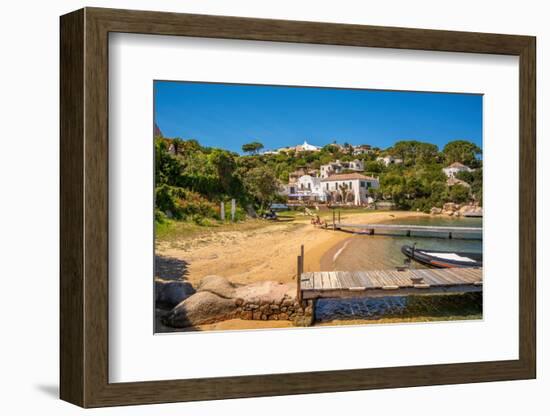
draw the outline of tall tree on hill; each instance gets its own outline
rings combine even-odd
[[[422,142],[414,140],[410,140],[406,141],[402,141],[396,142],[389,152],[391,155],[402,159],[404,164],[408,166],[414,165],[420,163],[426,163],[433,162],[437,157],[439,153],[436,145],[429,143]]]
[[[209,161],[216,169],[218,178],[223,189],[226,194],[229,194],[231,190],[231,186],[233,179],[233,174],[236,168],[236,163],[234,158],[232,154],[226,151],[219,149],[214,149],[209,156]]]
[[[260,150],[264,148],[263,144],[257,141],[255,141],[243,145],[242,148],[243,152],[251,154],[258,154]]]
[[[471,167],[478,167],[480,164],[478,158],[482,153],[482,150],[478,146],[471,142],[464,140],[455,140],[457,141],[452,141],[446,144],[443,150],[445,160],[448,165],[455,162],[461,163]]]
[[[262,211],[265,207],[265,206],[275,198],[279,189],[279,185],[277,179],[271,169],[265,166],[260,166],[251,168],[243,178],[245,188],[250,195],[252,195],[259,204]]]

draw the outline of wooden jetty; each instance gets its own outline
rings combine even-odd
[[[390,270],[360,271],[326,271],[304,272],[304,246],[302,245],[297,260],[297,299],[306,309],[310,309],[309,321],[300,325],[308,326],[313,324],[315,317],[314,311],[317,299],[328,298],[336,299],[418,295],[459,294],[470,292],[481,292],[483,283],[483,268],[418,269],[411,268]]]
[[[382,232],[386,235],[391,232],[396,233],[401,233],[406,236],[410,237],[413,232],[418,233],[414,237],[422,237],[427,236],[426,233],[434,234],[441,235],[447,238],[453,238],[453,235],[459,234],[463,238],[482,239],[483,229],[479,227],[438,226],[414,225],[382,224],[357,224],[337,222],[335,214],[333,212],[333,222],[331,228],[334,230],[359,229],[363,234],[374,235],[377,230]]]
[[[451,269],[407,269],[402,271],[394,270],[361,271],[347,272],[338,271],[322,272],[303,272],[299,280],[299,298],[305,300],[323,298],[379,297],[384,296],[395,296],[429,294],[450,294],[455,293],[478,292],[482,290],[482,268],[453,268]]]
[[[304,246],[302,245],[297,260],[297,299],[301,301],[314,300],[320,298],[380,297],[385,296],[395,296],[429,294],[454,294],[481,291],[483,282],[483,268],[418,269],[410,268],[405,269],[362,271],[326,271],[304,272]]]

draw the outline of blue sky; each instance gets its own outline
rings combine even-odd
[[[441,150],[447,142],[458,139],[469,140],[482,147],[482,95],[322,88],[290,87],[251,85],[154,81],[155,105],[155,120],[165,137],[195,138],[203,145],[241,152],[241,146],[251,141],[260,141],[268,149],[300,144],[306,139],[310,144],[322,146],[333,142],[370,145],[385,148],[400,140],[418,140],[437,144]]]

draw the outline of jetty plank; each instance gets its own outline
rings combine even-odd
[[[313,299],[322,297],[331,298],[407,295],[418,293],[451,293],[478,292],[482,290],[482,268],[454,268],[452,269],[411,269],[403,271],[387,270],[353,271],[312,272],[302,273],[301,286],[301,293],[305,299]],[[413,283],[412,278],[422,278],[421,283]]]
[[[353,287],[354,285],[351,279],[350,278],[348,270],[342,273],[342,279],[343,287],[346,288]]]
[[[323,272],[323,288],[324,290],[328,290],[331,289],[330,281],[329,276],[329,272]]]
[[[372,282],[366,273],[362,271],[355,271],[354,274],[363,287],[369,288],[373,288],[374,286]]]
[[[367,276],[368,274],[369,278],[373,283],[374,287],[379,288],[380,288],[386,285],[384,283],[380,278],[380,277],[376,271],[367,271]]]
[[[339,281],[337,277],[337,273],[335,272],[329,272],[330,283],[332,288],[334,289],[338,289],[341,287]]]
[[[334,273],[336,273],[336,278],[338,282],[338,287],[341,288],[346,286],[343,284],[343,280],[342,275],[343,277],[344,272],[338,271]]]
[[[353,284],[357,287],[365,287],[365,286],[362,280],[358,274],[357,272],[350,272],[350,278]]]
[[[357,228],[371,230],[379,230],[396,231],[409,232],[414,231],[418,232],[441,233],[448,234],[449,232],[463,234],[482,234],[482,227],[470,227],[448,226],[437,226],[415,225],[380,224],[352,224],[340,223],[336,224],[337,228]]]

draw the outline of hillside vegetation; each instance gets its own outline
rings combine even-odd
[[[380,177],[380,188],[372,193],[375,200],[391,200],[399,209],[428,211],[432,206],[440,207],[447,202],[463,203],[474,200],[482,204],[482,172],[481,149],[471,142],[460,140],[450,142],[440,151],[436,145],[418,141],[400,141],[390,148],[384,150],[375,148],[369,153],[353,156],[351,146],[330,144],[324,147],[318,152],[299,152],[291,151],[274,154],[259,154],[264,145],[256,141],[243,146],[244,155],[217,148],[203,147],[197,140],[168,139],[159,136],[155,138],[155,214],[157,223],[162,223],[168,217],[177,220],[191,221],[201,225],[211,223],[220,219],[220,201],[237,200],[237,220],[245,219],[247,209],[265,210],[271,202],[285,202],[284,197],[279,194],[281,184],[288,183],[289,174],[299,168],[319,169],[321,165],[337,160],[346,161],[361,159],[365,162],[365,174]],[[447,186],[447,178],[441,169],[454,162],[459,162],[476,170],[457,175],[458,178],[468,183],[470,188],[461,185]],[[403,163],[386,166],[375,158],[388,155],[401,159]]]

